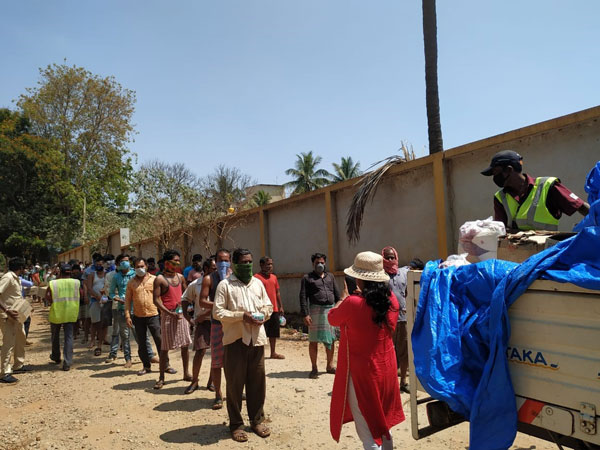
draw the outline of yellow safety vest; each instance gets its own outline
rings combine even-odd
[[[507,225],[509,228],[514,220],[520,230],[547,230],[554,231],[558,230],[558,225],[559,221],[551,214],[546,205],[549,190],[558,179],[555,177],[538,177],[535,181],[534,185],[525,201],[520,205],[510,194],[506,194],[503,189],[496,192],[495,196],[503,206],[507,216]]]
[[[62,278],[56,280],[50,281],[49,285],[52,295],[52,303],[49,314],[49,321],[55,324],[77,322],[79,312],[80,290],[80,281],[76,279],[66,278]]]

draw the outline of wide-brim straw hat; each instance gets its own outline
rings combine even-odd
[[[382,255],[369,251],[357,253],[354,263],[351,267],[344,269],[345,274],[355,278],[367,281],[380,282],[384,282],[389,281],[389,275],[384,271]]]

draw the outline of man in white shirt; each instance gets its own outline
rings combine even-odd
[[[236,249],[233,254],[233,275],[219,283],[215,296],[213,311],[213,317],[221,322],[223,327],[224,361],[224,370],[227,383],[227,408],[230,422],[229,426],[234,441],[244,442],[249,439],[243,429],[244,424],[241,414],[243,387],[246,386],[247,408],[253,432],[264,438],[270,435],[270,430],[264,423],[263,407],[266,393],[266,385],[264,361],[264,345],[269,342],[263,325],[272,313],[272,304],[262,283],[252,275],[252,255],[248,249]]]

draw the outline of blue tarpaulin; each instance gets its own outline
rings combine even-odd
[[[470,422],[470,448],[474,450],[508,449],[514,440],[517,428],[517,410],[505,352],[510,335],[510,326],[507,309],[535,280],[540,278],[577,285],[589,289],[600,290],[600,226],[591,226],[582,229],[579,234],[533,256],[521,264],[497,260],[491,260],[466,266],[438,269],[439,261],[428,261],[421,278],[421,292],[412,335],[412,343],[416,373],[423,386],[432,397],[446,402],[455,411],[466,417]]]
[[[587,176],[585,186],[585,190],[588,196],[588,202],[590,205],[590,212],[574,227],[574,231],[580,231],[586,227],[591,226],[600,226],[600,161],[598,161],[593,169],[589,173]]]

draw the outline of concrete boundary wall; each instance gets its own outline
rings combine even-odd
[[[243,220],[239,226],[230,231],[223,245],[248,247],[253,253],[257,271],[260,256],[267,254],[273,258],[275,270],[279,277],[284,308],[289,312],[298,311],[299,278],[311,268],[310,255],[318,251],[328,254],[328,270],[334,271],[342,289],[342,269],[352,264],[355,253],[366,250],[379,251],[388,244],[397,248],[401,265],[416,257],[426,260],[442,258],[456,251],[459,226],[467,220],[483,219],[493,215],[492,199],[496,188],[491,179],[480,174],[496,151],[513,148],[524,157],[524,171],[534,176],[556,176],[575,193],[585,199],[584,184],[586,175],[600,157],[600,107],[595,107],[471,143],[393,167],[385,176],[372,203],[366,207],[360,242],[350,246],[346,238],[345,227],[348,208],[355,192],[357,179],[351,180],[242,212]],[[122,248],[137,256],[158,257],[159,249],[155,239],[148,239]],[[184,258],[188,263],[193,252],[208,256],[201,238],[201,229],[192,232],[191,246],[180,245]],[[576,216],[561,218],[560,230],[569,230],[580,218]],[[59,260],[65,260],[85,252],[81,247],[61,254]],[[211,250],[215,250],[218,242],[210,242]],[[185,253],[184,246],[192,249]]]

